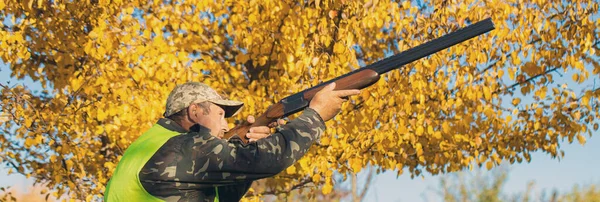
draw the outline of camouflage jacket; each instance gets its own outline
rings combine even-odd
[[[244,144],[236,135],[229,140],[223,140],[210,135],[208,129],[196,125],[186,133],[184,129],[173,121],[164,118],[158,121],[160,125],[170,130],[183,133],[170,139],[151,157],[139,174],[139,178],[144,188],[149,194],[168,201],[213,201],[218,190],[219,201],[239,201],[247,191],[254,180],[269,177],[277,174],[288,167],[301,158],[315,141],[319,139],[325,128],[324,122],[314,110],[307,108],[299,117],[282,126],[278,127],[276,132],[270,136],[252,143]]]

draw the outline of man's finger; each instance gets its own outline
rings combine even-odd
[[[336,85],[336,84],[337,83],[333,82],[329,84],[328,84],[319,91],[333,91],[335,89]]]
[[[246,136],[249,139],[261,139],[266,137],[270,135],[269,134],[263,133],[247,133]]]
[[[282,124],[278,123],[280,122],[275,121],[273,122],[272,122],[267,126],[270,128],[274,128]]]
[[[254,127],[250,128],[250,132],[253,133],[265,133],[269,134],[270,132],[270,128],[266,126],[256,126],[258,127]]]
[[[250,114],[247,118],[247,122],[250,123],[254,123],[255,122],[255,118],[251,115]]]
[[[333,91],[332,93],[337,96],[341,98],[347,97],[352,95],[356,95],[360,93],[360,90],[353,89],[351,90],[341,90]]]
[[[272,122],[267,126],[270,128],[274,128],[281,125],[285,125],[285,120],[283,119],[279,119],[276,121]]]

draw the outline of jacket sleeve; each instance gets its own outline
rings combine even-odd
[[[238,139],[233,138],[228,141],[217,138],[205,133],[190,133],[192,140],[183,143],[181,151],[183,155],[179,165],[186,164],[188,168],[184,176],[178,172],[178,180],[203,184],[226,184],[259,179],[275,175],[290,166],[304,155],[315,141],[319,139],[325,128],[325,124],[317,112],[307,107],[299,117],[278,128],[276,132],[270,136],[248,144],[244,144]]]
[[[243,144],[240,139],[222,140],[214,137],[209,134],[195,134],[193,143],[185,148],[190,148],[186,153],[191,156],[193,168],[193,172],[190,180],[216,184],[227,183],[233,183],[241,181],[254,180],[275,175],[290,166],[304,155],[314,142],[319,139],[325,129],[325,124],[317,112],[312,109],[308,108],[299,117],[278,128],[276,132],[270,136],[248,144]]]

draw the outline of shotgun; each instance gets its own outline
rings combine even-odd
[[[381,75],[395,69],[397,69],[407,64],[457,44],[488,32],[494,29],[494,25],[490,18],[483,20],[415,47],[371,64],[307,89],[284,98],[277,103],[271,106],[262,114],[256,118],[252,125],[246,121],[228,131],[224,136],[227,139],[235,135],[239,136],[244,142],[247,142],[246,134],[252,126],[266,126],[279,118],[286,117],[300,111],[309,106],[309,104],[314,95],[326,85],[332,82],[336,82],[336,86],[335,90],[358,89],[363,89],[373,84],[379,80]]]

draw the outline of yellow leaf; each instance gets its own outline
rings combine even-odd
[[[43,136],[40,134],[41,135],[37,135],[35,138],[34,143],[39,145],[40,144],[41,144],[43,140]]]
[[[576,63],[572,66],[579,70],[583,70],[584,69],[584,65],[583,62],[579,61],[575,61],[574,63]]]
[[[260,66],[261,66],[265,65],[268,59],[266,56],[263,56],[259,58],[259,62],[258,60]]]
[[[475,143],[478,147],[479,146],[482,144],[482,138],[478,137],[476,137],[475,139]]]
[[[574,73],[572,77],[573,81],[578,82],[579,82],[579,77],[580,79],[579,74],[575,73],[575,75]]]
[[[521,102],[520,98],[513,98],[512,104],[514,105],[512,106],[516,106]]]
[[[411,2],[409,1],[403,1],[402,4],[402,8],[406,9],[410,7],[411,6]]]
[[[108,114],[105,110],[104,112],[104,109],[100,108],[98,108],[97,112],[97,116],[96,118],[100,121],[101,121],[105,120]]]
[[[71,83],[71,89],[74,91],[80,90],[78,89],[81,87],[82,83],[82,79],[76,78],[72,80]]]
[[[487,161],[486,166],[487,170],[491,170],[493,167],[493,162],[491,161]]]
[[[383,27],[384,22],[382,18],[377,18],[376,24],[377,28],[379,28]]]
[[[509,78],[512,80],[516,80],[515,79],[516,70],[513,68],[509,68],[508,71]]]
[[[492,95],[491,91],[489,87],[484,86],[483,88],[484,98],[487,100],[491,100],[492,96]]]
[[[586,138],[582,135],[577,135],[577,138],[580,144],[583,145],[586,143]]]
[[[418,126],[416,130],[416,135],[421,136],[424,132],[424,127],[422,126]]]
[[[546,96],[547,89],[546,86],[541,87],[538,91],[538,96],[541,98],[539,99],[544,99]]]
[[[443,138],[442,137],[442,133],[439,131],[435,131],[434,134],[434,138],[439,139]]]
[[[331,193],[331,192],[333,188],[333,186],[331,184],[327,183],[323,186],[322,192],[323,194],[327,194]]]
[[[30,148],[34,142],[34,140],[30,138],[27,138],[24,143],[24,145],[26,148]]]
[[[502,78],[504,74],[504,70],[503,69],[499,69],[497,73],[498,78],[501,79]]]
[[[343,53],[345,48],[344,47],[341,43],[335,43],[334,48],[334,53]]]
[[[521,61],[521,60],[519,56],[516,56],[512,57],[512,64],[516,66],[520,65]]]
[[[418,157],[419,156],[423,155],[422,143],[421,145],[421,143],[417,143],[415,147]]]
[[[295,166],[291,165],[293,166],[289,166],[286,170],[287,173],[290,174],[295,174],[296,173],[296,169]]]
[[[313,175],[312,178],[313,182],[320,182],[321,180],[321,175],[318,173],[317,173]]]
[[[107,169],[111,169],[114,168],[114,164],[111,162],[106,162],[105,164],[104,162],[104,167],[109,168]]]
[[[351,163],[351,167],[353,172],[356,173],[360,172],[360,171],[362,168],[362,162],[361,164],[360,160],[356,159],[351,159],[349,162]]]
[[[442,131],[445,133],[449,133],[450,131],[450,127],[448,123],[447,122],[443,122],[442,125]]]
[[[69,169],[73,168],[73,164],[74,164],[72,160],[70,159],[69,159],[65,161],[67,168],[68,169]]]
[[[529,85],[524,85],[526,86],[521,87],[521,93],[524,95],[526,95],[530,92],[531,88]]]
[[[24,123],[25,121],[25,126],[27,127],[31,127],[33,122],[33,118],[31,117],[27,117],[26,119],[25,117]]]

